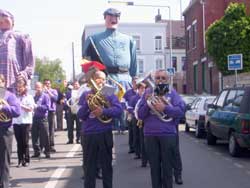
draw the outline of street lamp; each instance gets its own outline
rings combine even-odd
[[[128,6],[132,6],[149,7],[164,8],[168,8],[169,10],[169,39],[170,43],[169,41],[170,55],[169,53],[170,57],[170,68],[174,68],[172,66],[172,28],[171,11],[171,7],[166,5],[160,5],[144,4],[135,4],[134,2],[126,1],[128,2],[124,1],[108,1],[108,3],[117,4],[122,4]],[[173,82],[173,80],[172,75],[171,77],[171,86]]]

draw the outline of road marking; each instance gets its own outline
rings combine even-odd
[[[52,188],[56,187],[56,183],[57,184],[59,179],[63,173],[66,168],[66,165],[61,165],[63,166],[58,167],[55,171],[50,178],[50,179],[46,185],[45,188]]]
[[[215,154],[219,156],[223,155],[222,154],[218,152],[212,152]]]
[[[234,163],[235,166],[239,168],[244,168],[243,165],[242,165],[238,163]]]
[[[62,165],[58,167],[54,172],[50,178],[48,182],[44,188],[55,188],[57,184],[59,179],[65,170],[66,169],[66,165]],[[81,144],[75,144],[70,151],[70,153],[69,151],[65,157],[67,158],[70,158],[74,156],[79,149],[80,145]]]

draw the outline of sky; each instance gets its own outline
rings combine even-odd
[[[47,57],[51,60],[58,58],[62,60],[63,64],[62,65],[69,80],[72,75],[73,70],[72,65],[72,43],[74,43],[74,49],[75,69],[76,73],[80,73],[81,47],[81,38],[85,25],[94,24],[104,24],[103,12],[108,8],[112,7],[121,11],[120,23],[129,23],[133,22],[152,23],[154,22],[154,18],[158,11],[158,7],[127,6],[123,4],[109,4],[107,0],[31,0],[1,0],[0,9],[4,9],[7,10],[13,14],[15,18],[15,24],[14,29],[21,32],[29,34],[32,40],[34,55],[39,58]],[[191,0],[133,0],[135,5],[171,6],[171,18],[175,20],[180,20],[181,18],[180,10],[185,10]],[[169,15],[168,8],[159,8],[163,19],[168,19]]]

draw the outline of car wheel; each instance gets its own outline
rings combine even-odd
[[[233,132],[230,134],[229,141],[229,146],[228,144],[229,149],[229,152],[231,156],[235,157],[239,157],[241,152],[241,148],[237,142],[235,136]]]
[[[217,140],[216,136],[214,136],[211,132],[210,127],[208,127],[207,130],[207,144],[210,145],[215,145],[216,144],[216,140]]]
[[[196,124],[195,135],[197,138],[201,138],[203,135],[203,130],[201,129],[201,125],[197,122]]]
[[[190,129],[187,123],[185,123],[185,132],[189,132],[189,128]]]

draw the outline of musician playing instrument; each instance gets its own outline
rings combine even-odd
[[[173,169],[175,161],[176,152],[177,146],[176,144],[177,140],[177,131],[176,127],[178,126],[179,120],[184,115],[185,111],[185,104],[181,97],[174,89],[167,87],[170,80],[165,70],[157,70],[154,75],[155,85],[155,93],[152,93],[152,89],[146,91],[139,104],[138,111],[138,117],[143,120],[144,124],[144,128],[145,144],[146,150],[150,165],[151,173],[152,188],[157,188],[161,187],[168,188],[173,188]],[[152,94],[157,95],[156,98],[160,100],[153,101],[155,102],[150,105],[154,108],[152,110],[149,106],[149,100],[151,101]],[[165,119],[166,115],[169,119]],[[158,115],[161,113],[162,117]]]
[[[8,188],[9,186],[9,182],[10,160],[12,148],[13,131],[12,124],[12,118],[17,117],[20,115],[21,111],[20,103],[19,101],[14,94],[6,90],[6,84],[4,75],[0,74],[0,160],[0,187],[3,188]]]
[[[84,175],[84,188],[95,188],[95,183],[97,164],[99,159],[101,164],[103,183],[103,188],[112,188],[113,171],[112,166],[112,149],[113,145],[112,126],[114,122],[113,118],[121,116],[122,111],[122,107],[116,95],[112,94],[104,95],[100,92],[98,92],[104,85],[106,81],[106,76],[104,72],[97,70],[91,78],[93,82],[90,82],[90,84],[94,82],[97,88],[94,89],[92,85],[90,91],[86,91],[81,95],[79,103],[78,103],[80,107],[76,115],[82,120],[83,141],[83,145]],[[110,104],[105,107],[93,103],[93,97],[103,99],[106,101],[104,102]],[[111,121],[106,122],[105,120],[101,120],[102,115],[111,118]]]

